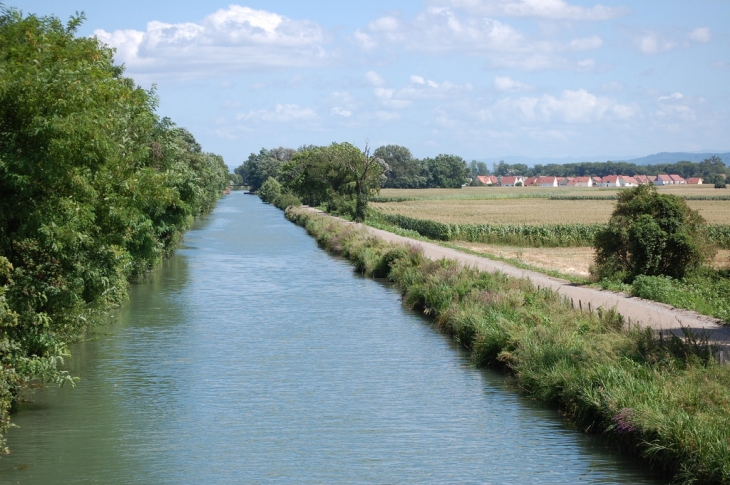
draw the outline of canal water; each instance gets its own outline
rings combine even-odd
[[[19,426],[8,434],[12,455],[0,459],[0,484],[425,484],[657,484],[637,461],[617,454],[595,437],[575,432],[556,412],[530,402],[506,385],[504,374],[472,368],[466,355],[419,315],[403,309],[398,292],[386,284],[357,276],[348,263],[325,254],[302,229],[286,221],[281,212],[240,191],[222,199],[215,211],[187,234],[186,245],[147,281],[132,288],[129,302],[111,316],[110,323],[95,339],[74,346],[66,367],[81,379],[75,388],[44,388],[33,393],[12,420]]]

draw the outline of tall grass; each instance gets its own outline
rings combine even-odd
[[[495,365],[507,368],[527,395],[559,407],[572,417],[581,429],[606,435],[632,453],[639,453],[655,471],[671,476],[677,483],[730,484],[730,367],[716,364],[710,346],[691,338],[657,338],[652,331],[625,327],[623,320],[615,311],[584,314],[551,290],[534,288],[528,280],[511,278],[499,273],[484,273],[448,260],[430,261],[416,247],[388,245],[353,225],[338,222],[326,216],[290,209],[286,217],[306,228],[325,249],[352,259],[357,270],[367,275],[388,277],[401,289],[405,303],[431,316],[438,327],[470,351],[474,362],[479,365]]]

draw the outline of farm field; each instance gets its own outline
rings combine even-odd
[[[451,243],[457,247],[465,248],[478,253],[487,254],[501,258],[515,260],[539,269],[557,271],[563,274],[584,278],[589,278],[589,268],[595,256],[594,248],[588,247],[540,248],[523,247],[455,241]],[[719,250],[712,265],[716,269],[730,269],[730,250]]]
[[[386,199],[393,198],[417,199],[398,202],[371,202],[371,208],[386,214],[397,214],[419,219],[428,219],[443,223],[460,224],[585,224],[607,223],[615,206],[615,200],[549,200],[550,195],[571,195],[584,196],[589,195],[610,196],[617,193],[617,189],[567,188],[550,189],[533,187],[470,187],[461,189],[383,189],[379,197]],[[730,200],[687,200],[688,205],[699,212],[710,224],[730,224]],[[691,187],[659,188],[660,192],[688,196],[705,196],[730,195],[730,191]]]

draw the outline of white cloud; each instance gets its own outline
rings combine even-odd
[[[504,92],[509,92],[524,91],[533,89],[533,86],[519,81],[514,80],[508,76],[498,76],[494,78],[494,87],[498,90]]]
[[[293,20],[275,13],[234,5],[205,17],[200,23],[185,23],[173,24],[157,21],[148,22],[147,31],[121,30],[110,32],[98,29],[93,33],[101,41],[117,49],[116,60],[125,64],[129,70],[135,73],[155,72],[160,73],[183,73],[189,75],[206,75],[223,71],[262,68],[283,68],[317,66],[325,63],[333,56],[323,48],[329,39],[327,33],[316,23],[305,20]]]
[[[331,114],[344,117],[349,117],[353,114],[352,113],[351,111],[338,106],[331,108]]]
[[[391,89],[379,87],[374,89],[373,92],[381,104],[389,108],[394,109],[401,109],[409,107],[412,103],[412,101],[398,98],[394,97],[395,91],[394,89]]]
[[[305,121],[317,119],[318,116],[315,110],[311,108],[303,108],[295,104],[277,104],[273,110],[265,110],[251,111],[244,113],[237,114],[237,120],[250,120],[267,122],[284,123],[294,121]]]
[[[516,113],[525,121],[532,122],[552,123],[560,121],[570,124],[581,124],[611,120],[626,120],[632,118],[638,114],[638,108],[632,106],[619,103],[609,98],[599,97],[583,89],[576,90],[565,90],[559,98],[548,94],[538,97],[504,98],[488,109],[495,119],[508,119]]]
[[[583,71],[593,69],[593,65],[587,66],[562,55],[596,49],[603,45],[603,40],[597,35],[565,42],[530,39],[511,26],[491,18],[466,15],[451,8],[430,6],[410,20],[396,19],[392,17],[381,17],[354,33],[355,42],[365,51],[391,48],[431,55],[442,55],[454,53],[485,58],[490,67],[529,70],[552,69],[569,69]]]
[[[587,7],[572,5],[563,0],[430,0],[430,4],[462,9],[472,14],[481,15],[524,17],[534,17],[557,20],[606,20],[623,16],[630,12],[629,8],[619,7],[608,7],[598,4],[592,7]]]
[[[658,97],[658,101],[673,100],[680,100],[684,98],[684,96],[680,93],[679,92],[675,92],[670,95]]]
[[[595,35],[588,38],[576,39],[572,40],[569,45],[570,45],[571,50],[577,51],[581,51],[592,50],[599,48],[604,44],[602,40],[599,36]]]
[[[392,112],[384,111],[380,110],[382,111],[378,111],[375,113],[375,117],[377,120],[384,121],[391,121],[396,120],[401,118],[401,114],[397,112]]]
[[[384,45],[399,45],[409,50],[425,52],[442,53],[457,49],[461,49],[467,52],[512,49],[521,41],[523,36],[509,26],[492,19],[460,18],[450,9],[430,7],[409,22],[392,23],[382,18],[370,23],[367,33],[359,29],[354,36],[368,48]],[[389,26],[388,30],[379,27],[384,23]]]
[[[692,31],[687,37],[692,41],[706,43],[711,41],[711,32],[709,28],[705,27],[700,27],[702,28],[697,28]]]
[[[374,71],[368,71],[365,75],[366,81],[373,86],[380,87],[384,86],[387,84],[385,79],[381,75]]]
[[[710,29],[706,27],[695,28],[682,39],[676,32],[672,34],[662,33],[654,31],[644,31],[634,37],[634,41],[641,52],[648,55],[652,55],[670,51],[680,47],[686,48],[690,47],[693,43],[707,43],[711,41],[712,37]]]
[[[675,41],[664,37],[658,33],[654,32],[646,32],[635,40],[642,53],[649,55],[651,55],[669,51],[674,49],[680,45]]]

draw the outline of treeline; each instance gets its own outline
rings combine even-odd
[[[532,168],[524,164],[509,164],[501,161],[493,167],[495,176],[520,175],[528,177],[539,176],[571,177],[621,175],[631,176],[640,175],[677,174],[686,179],[696,177],[705,179],[707,183],[714,183],[716,178],[723,175],[730,175],[730,171],[719,157],[713,156],[698,163],[687,161],[682,161],[671,164],[639,165],[626,162],[588,162],[564,164],[549,164],[545,165],[537,164]]]
[[[381,161],[382,170],[378,186],[388,188],[458,188],[467,182],[470,172],[464,159],[458,156],[442,154],[432,158],[416,159],[407,148],[396,145],[380,146],[372,153],[372,157]],[[270,176],[281,181],[282,167],[296,155],[305,152],[323,149],[328,147],[303,146],[297,149],[285,148],[266,149],[262,148],[258,154],[252,153],[245,162],[234,170],[241,177],[242,183],[249,186],[252,192],[256,192]]]
[[[686,179],[696,177],[704,178],[705,183],[716,183],[730,175],[730,171],[719,157],[713,156],[699,163],[684,161],[671,164],[639,165],[626,162],[588,162],[565,164],[537,164],[533,168],[521,163],[511,164],[500,161],[490,171],[486,163],[474,160],[469,163],[459,156],[444,154],[431,158],[418,159],[413,156],[408,148],[397,145],[386,145],[375,149],[373,156],[385,162],[381,182],[382,188],[459,188],[470,181],[477,185],[476,175],[491,175],[500,176],[519,175],[527,177],[538,176],[550,176],[565,177],[623,175],[657,175],[663,173],[677,174]],[[235,170],[243,184],[250,186],[252,191],[256,192],[269,176],[277,178],[281,167],[296,153],[317,148],[312,146],[304,146],[297,149],[288,148],[262,149],[257,154],[252,153],[244,163]]]
[[[94,38],[76,38],[75,33],[84,17],[73,17],[65,24],[55,17],[24,16],[18,10],[0,7],[0,362],[0,434],[7,430],[9,413],[21,391],[36,382],[63,382],[71,378],[57,367],[60,359],[68,353],[67,343],[80,335],[104,309],[125,299],[128,281],[150,270],[172,251],[195,216],[210,210],[227,184],[228,170],[220,156],[204,152],[189,132],[156,115],[156,95],[135,85],[134,81],[123,76],[123,68],[113,64],[113,50],[102,45]]]

